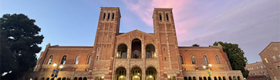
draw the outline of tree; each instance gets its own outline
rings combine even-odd
[[[249,77],[248,76],[249,71],[244,69],[246,68],[245,67],[247,62],[247,58],[243,56],[245,55],[244,54],[243,50],[241,50],[238,46],[238,44],[225,43],[221,42],[216,42],[212,45],[216,45],[217,46],[218,44],[222,45],[223,50],[227,55],[230,62],[231,66],[233,70],[241,70],[242,73],[245,78]]]
[[[25,15],[23,14],[5,14],[0,18],[1,36],[1,50],[0,48],[1,54],[1,74],[6,73],[8,73],[4,76],[0,76],[2,80],[14,80],[22,77],[22,76],[25,72],[32,71],[35,66],[37,61],[36,57],[36,53],[39,53],[41,49],[42,48],[37,45],[42,43],[43,37],[44,39],[43,35],[39,35],[41,28],[34,24],[36,20],[30,19]]]
[[[7,43],[7,41],[4,36],[1,30],[0,31],[0,68],[1,66],[0,70],[0,74],[1,73],[7,72],[6,73],[17,68],[14,67],[18,65],[16,65],[15,57],[14,57],[12,52],[11,52],[9,47]]]
[[[199,45],[198,44],[194,44],[191,46],[195,47],[199,47]]]

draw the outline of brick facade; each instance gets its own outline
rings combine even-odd
[[[248,79],[252,78],[262,77],[263,76],[265,78],[269,79],[269,76],[266,69],[265,64],[264,66],[263,62],[255,62],[257,63],[246,64],[246,65],[245,69],[249,71],[249,74],[247,79],[250,78]],[[254,79],[250,79],[252,80]]]
[[[259,54],[262,60],[262,62],[265,66],[267,71],[270,78],[270,79],[275,80],[280,80],[280,42],[272,42]]]
[[[34,72],[25,74],[26,79],[32,78],[35,79],[45,80],[50,77],[52,70],[56,68],[52,66],[54,63],[63,65],[62,69],[59,73],[56,79],[61,80],[65,79],[94,80],[170,80],[195,80],[204,79],[209,80],[211,79],[216,80],[220,79],[227,80],[243,80],[242,73],[238,70],[232,70],[226,54],[222,49],[222,46],[200,47],[178,47],[174,21],[172,10],[172,8],[155,8],[152,16],[154,24],[154,33],[147,33],[137,30],[125,33],[119,33],[120,21],[121,15],[118,7],[101,7],[100,15],[95,39],[94,46],[52,46],[48,44],[45,50],[41,54],[36,66]],[[205,69],[211,69],[211,75],[209,78]],[[191,55],[195,57],[195,64],[192,63],[192,59]],[[67,56],[65,62],[63,62],[63,56]],[[78,60],[78,64],[75,64],[77,60],[77,56],[79,56]],[[52,54],[53,58],[49,59]],[[47,63],[51,60],[51,64]]]

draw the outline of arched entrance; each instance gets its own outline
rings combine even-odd
[[[143,80],[141,79],[142,75],[142,72],[140,68],[139,67],[135,67],[131,69],[131,77],[130,75],[131,80]]]
[[[127,58],[127,45],[125,44],[120,44],[117,49],[117,53],[116,57],[119,58],[124,58],[122,59]]]
[[[115,73],[115,80],[126,80],[126,69],[124,67],[121,67],[117,68],[117,69]]]
[[[154,58],[156,56],[155,53],[155,46],[153,44],[150,44],[146,45],[146,49],[145,47],[146,51],[146,58]]]
[[[133,39],[132,41],[132,45],[131,49],[132,47],[131,51],[132,49],[131,54],[131,58],[134,59],[141,59],[142,58],[141,51],[142,51],[141,46],[141,40],[137,39]]]
[[[157,80],[157,72],[155,68],[153,67],[149,67],[148,69],[147,67],[146,74],[146,80]]]

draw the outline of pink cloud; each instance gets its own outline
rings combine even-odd
[[[143,21],[149,26],[153,27],[153,23],[152,16],[154,8],[173,8],[174,19],[176,28],[177,35],[179,42],[183,41],[192,36],[193,35],[189,32],[192,30],[192,26],[198,23],[198,18],[190,18],[192,14],[188,7],[189,4],[190,6],[191,1],[189,0],[123,0],[123,1],[126,5],[127,8],[134,13]],[[188,16],[189,18],[187,18]]]

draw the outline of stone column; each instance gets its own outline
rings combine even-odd
[[[145,68],[146,67],[142,68],[142,80],[146,80],[146,69]]]
[[[146,59],[146,58],[145,54],[146,56],[145,47],[144,40],[141,44],[141,49],[142,47],[141,51],[142,50],[141,52],[142,56],[141,54],[142,58],[142,59]]]
[[[228,80],[229,80],[229,76],[225,76],[225,79]]]
[[[196,78],[196,80],[199,80],[199,76],[195,76]]]
[[[131,58],[130,54],[131,54],[130,48],[132,47],[130,46],[128,46],[127,53],[127,59],[130,59]]]
[[[130,72],[129,68],[130,70],[129,66],[126,70],[126,80],[130,80]]]

